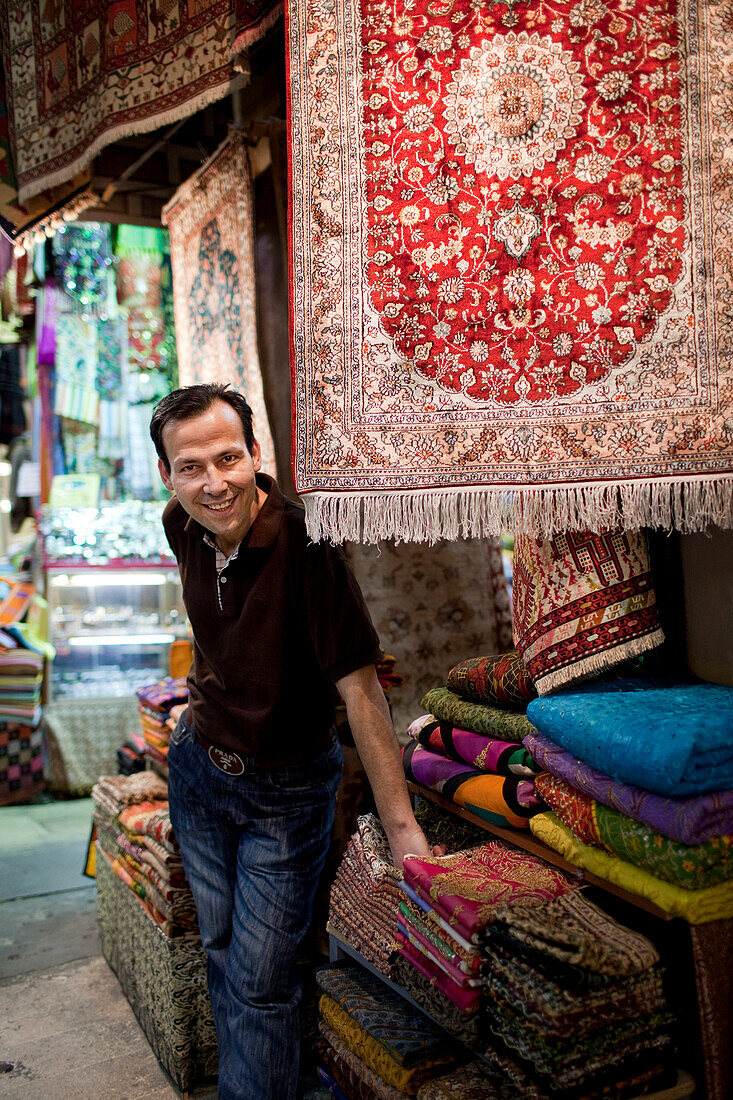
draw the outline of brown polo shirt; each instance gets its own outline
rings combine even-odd
[[[217,578],[215,549],[204,541],[205,529],[188,516],[175,497],[167,505],[162,518],[166,536],[179,564],[185,605],[194,633],[194,660],[189,680],[189,717],[200,739],[256,757],[257,766],[271,766],[312,758],[326,745],[334,716],[334,681],[377,660],[382,650],[360,591],[341,550],[329,544],[309,542],[302,508],[285,498],[272,478],[258,473],[256,482],[268,495],[238,551]]]

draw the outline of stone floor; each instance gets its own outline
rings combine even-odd
[[[90,832],[91,799],[60,801],[39,798],[33,804],[0,808],[0,1100],[174,1100],[184,1095],[200,1100],[214,1100],[216,1085],[206,1083],[183,1095],[171,1083],[152,1052],[115,977],[102,956],[96,924],[95,886],[82,872]],[[308,1100],[328,1095],[318,1088],[307,1093]]]

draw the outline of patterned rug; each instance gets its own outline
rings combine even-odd
[[[511,648],[511,609],[498,545],[493,540],[488,543],[464,541],[428,546],[386,543],[374,548],[351,543],[346,547],[349,562],[361,588],[383,647],[397,658],[396,669],[405,681],[391,693],[390,702],[396,732],[401,739],[410,723],[421,713],[420,700],[424,693],[446,677],[453,664],[477,652],[499,652]]]
[[[291,143],[291,288],[297,435],[296,476],[314,536],[423,539],[499,533],[503,524],[545,535],[567,528],[733,526],[731,382],[733,251],[729,216],[733,182],[727,150],[733,106],[733,1],[661,0],[652,13],[646,1],[559,0],[549,5],[398,0],[387,8],[358,0],[301,0],[289,8]]]
[[[514,550],[513,577],[514,643],[540,696],[570,684],[599,675],[618,664],[660,645],[663,641],[644,532],[608,532],[596,535],[569,531],[546,540],[527,536],[516,537]]]
[[[176,332],[180,385],[198,382],[229,382],[246,396],[254,414],[254,433],[262,449],[263,469],[274,475],[276,470],[273,445],[264,398],[258,351],[256,323],[252,180],[246,143],[242,134],[235,131],[194,176],[183,184],[163,210],[163,220],[170,232]]]
[[[186,117],[242,86],[246,78],[234,72],[230,50],[236,26],[232,0],[199,0],[195,4],[163,1],[141,5],[132,0],[104,0],[96,4],[62,0],[43,5],[29,4],[24,0],[1,0],[0,23],[7,87],[10,136],[21,201],[55,184],[67,181],[105,146],[129,135],[149,131]]]

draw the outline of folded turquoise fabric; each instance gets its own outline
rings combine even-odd
[[[647,679],[622,679],[583,686],[531,701],[526,715],[543,735],[586,763],[614,779],[664,795],[686,796],[733,787],[733,688],[698,682],[672,683]]]

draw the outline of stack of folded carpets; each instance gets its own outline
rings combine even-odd
[[[664,997],[658,952],[645,937],[619,924],[578,892],[570,892],[537,906],[517,898],[498,908],[491,923],[481,933],[484,960],[480,971],[486,982],[483,1022],[488,1045],[499,1055],[510,1057],[540,1095],[555,1097],[640,1094],[672,1069],[673,1047],[670,1033],[673,1020]]]
[[[43,763],[44,736],[42,728],[15,721],[2,721],[0,725],[0,805],[8,805],[29,800],[36,794],[43,790],[45,785]]]
[[[332,1082],[351,1100],[379,1097],[383,1100],[401,1100],[405,1097],[418,1095],[423,1083],[444,1074],[465,1059],[465,1054],[440,1028],[377,978],[360,968],[350,967],[326,968],[318,972],[317,980],[322,992],[319,1004],[321,1037],[318,1047],[321,1064],[321,1079],[331,1087]]]
[[[394,932],[399,903],[403,896],[398,886],[401,876],[391,862],[392,858],[386,834],[379,820],[370,813],[357,818],[357,829],[348,844],[331,889],[327,931],[350,944],[378,969],[387,975],[391,973],[390,957],[394,946]]]
[[[536,858],[495,840],[480,847],[439,857],[406,856],[403,866],[404,878],[400,885],[405,895],[398,918],[394,979],[449,1032],[473,1046],[478,1042],[485,981],[479,970],[482,962],[481,933],[500,907],[511,900],[523,900],[530,905],[538,905],[578,888],[567,877]]]
[[[153,920],[168,937],[198,937],[198,927],[193,897],[184,872],[181,856],[170,824],[166,783],[151,771],[127,776],[100,777],[92,792],[97,840],[113,871],[137,896]]]
[[[670,683],[645,679],[622,679],[572,689],[530,703],[529,713],[538,730],[526,736],[524,744],[547,773],[536,780],[539,792],[552,810],[532,818],[531,830],[570,862],[653,902],[666,912],[695,924],[733,917],[733,689],[704,683]]]
[[[174,706],[188,702],[188,690],[186,677],[173,678],[169,677],[145,686],[137,690],[138,705],[145,744],[145,753],[151,759],[162,765],[167,765],[167,756],[173,723],[170,717],[170,711]]]
[[[0,806],[28,800],[45,788],[43,763],[44,735],[40,725],[41,715],[40,703],[44,656],[42,645],[36,648],[20,625],[5,622],[0,631]],[[25,601],[29,585],[20,585],[20,601]]]
[[[534,778],[539,769],[529,753],[521,745],[522,738],[534,729],[523,712],[535,692],[518,655],[513,652],[496,656],[476,658],[462,662],[449,672],[447,687],[432,689],[422,698],[422,705],[431,711],[412,722],[407,732],[411,740],[403,750],[403,766],[408,779],[437,792],[495,825],[528,828],[530,816],[545,808],[535,792]]]

